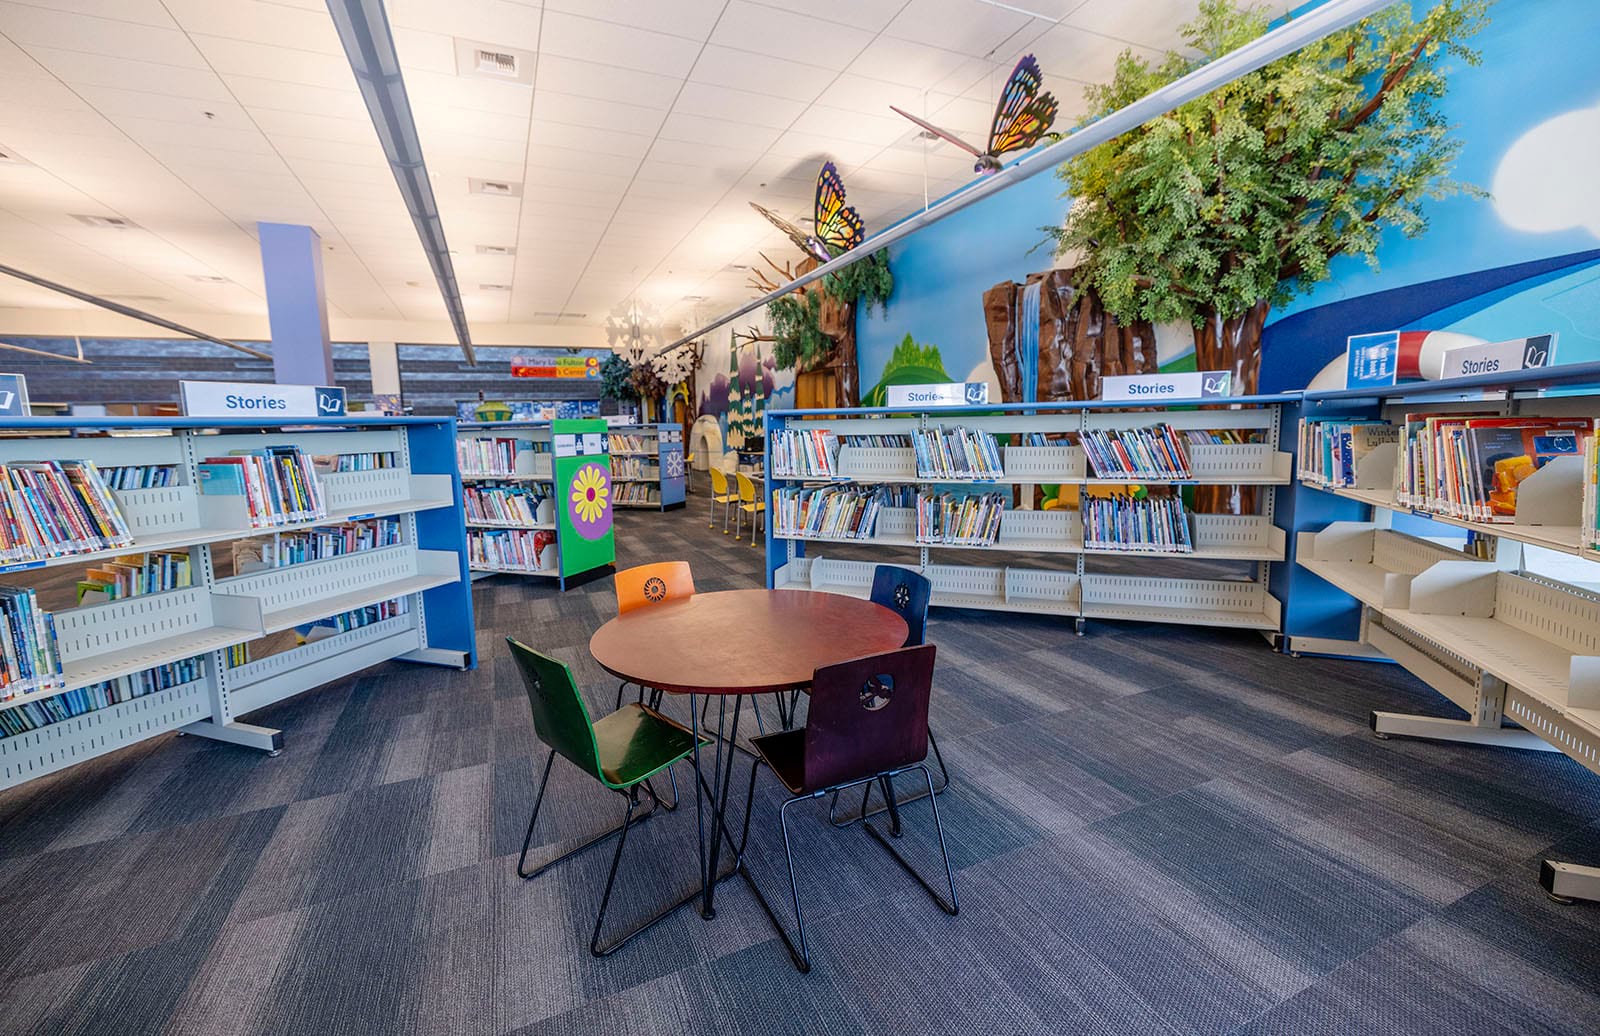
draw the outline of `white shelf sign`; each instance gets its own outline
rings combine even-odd
[[[989,402],[988,384],[984,382],[967,382],[963,383],[940,383],[913,385],[891,385],[886,388],[886,403],[892,407],[914,406],[919,407],[945,407],[984,404]]]
[[[1231,371],[1197,371],[1180,373],[1109,376],[1102,378],[1101,400],[1106,401],[1138,401],[1196,399],[1227,397],[1231,394]]]
[[[1552,364],[1555,341],[1554,333],[1493,343],[1459,346],[1445,351],[1442,378],[1450,378],[1505,373],[1519,370],[1542,368]]]
[[[341,417],[346,416],[346,397],[344,388],[326,386],[190,381],[179,381],[184,415],[192,417],[256,417],[279,418]]]

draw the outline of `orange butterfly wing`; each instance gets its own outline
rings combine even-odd
[[[992,125],[987,154],[997,157],[1011,151],[1028,148],[1037,143],[1053,124],[1058,111],[1058,103],[1049,92],[1040,93],[1042,74],[1036,60],[1031,54],[1020,59],[1008,80],[997,107]]]
[[[864,224],[856,209],[846,204],[846,196],[842,179],[833,163],[828,161],[821,169],[818,176],[815,199],[815,240],[828,247],[822,250],[840,253],[854,249],[864,238]]]

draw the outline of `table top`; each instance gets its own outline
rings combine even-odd
[[[591,654],[602,667],[619,678],[676,693],[749,694],[809,686],[816,667],[901,648],[908,634],[907,622],[892,610],[865,600],[822,592],[751,589],[697,594],[633,610],[608,621],[590,639]]]

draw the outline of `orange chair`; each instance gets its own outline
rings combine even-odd
[[[736,539],[741,535],[743,513],[750,513],[752,518],[752,547],[757,545],[756,536],[759,520],[764,524],[766,504],[764,494],[758,496],[753,479],[741,472],[736,472],[735,477],[738,489],[738,498],[735,535]]]
[[[691,596],[696,592],[689,562],[673,561],[647,564],[619,571],[615,575],[615,589],[617,594],[619,615],[668,600]],[[621,681],[619,685],[616,707],[620,709],[624,691],[629,681]],[[660,692],[656,690],[653,702],[659,704]],[[642,704],[645,690],[641,686],[639,699]]]
[[[713,466],[709,470],[713,492],[712,494],[710,519],[707,528],[714,528],[715,508],[717,504],[723,505],[724,531],[727,534],[727,521],[730,505],[737,503],[737,493],[729,486],[726,473],[722,471],[719,467]]]

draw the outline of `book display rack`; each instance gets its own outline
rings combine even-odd
[[[1346,498],[1371,508],[1366,521],[1338,521],[1297,536],[1297,565],[1346,595],[1359,612],[1358,641],[1348,653],[1379,652],[1409,670],[1467,714],[1465,719],[1373,712],[1374,733],[1559,751],[1600,774],[1600,567],[1597,562],[1595,417],[1600,414],[1600,363],[1383,389],[1306,394],[1301,445],[1325,459],[1302,465],[1301,482],[1315,492]],[[1545,860],[1541,881],[1557,898],[1600,898],[1600,870]],[[1380,433],[1353,431],[1375,425],[1394,429]]]
[[[670,510],[685,506],[687,482],[682,426],[674,423],[611,425],[609,433],[614,483],[617,487],[615,506],[619,508]]]
[[[79,497],[95,503],[75,518],[71,499],[18,484],[10,502],[29,506],[35,531],[77,541],[74,553],[52,552],[0,565],[8,584],[55,576],[49,569],[73,566],[61,579],[79,575],[76,606],[41,612],[29,591],[6,586],[0,605],[14,613],[3,640],[8,663],[38,660],[0,690],[0,785],[10,786],[174,729],[275,752],[282,746],[282,732],[241,722],[238,716],[390,658],[466,668],[474,664],[474,638],[450,421],[424,418],[354,418],[283,423],[231,419],[61,418],[11,419],[0,424],[0,463],[15,469],[109,470],[117,473]],[[214,545],[256,539],[272,545],[271,561],[235,568],[214,565]],[[296,627],[316,627],[319,636],[258,661],[247,661],[250,642]],[[90,541],[85,513],[125,531],[111,546]],[[203,478],[208,465],[238,473]],[[345,463],[340,458],[381,457],[388,461]]]
[[[1038,613],[1073,618],[1080,633],[1087,618],[1123,619],[1252,628],[1272,637],[1280,628],[1281,602],[1269,592],[1269,565],[1285,560],[1286,532],[1274,523],[1275,491],[1255,489],[1256,514],[1194,514],[1182,498],[1203,485],[1287,486],[1292,456],[1279,447],[1280,407],[1297,396],[1242,397],[1232,409],[1140,408],[1101,403],[1019,404],[933,410],[890,408],[768,412],[766,442],[773,525],[768,534],[768,585],[868,596],[875,561],[827,558],[827,543],[912,549],[916,555],[892,562],[918,568],[934,583],[933,605]],[[947,550],[1070,556],[1051,567],[947,563],[936,552]],[[1162,572],[1163,561],[1181,553],[1184,559],[1247,562],[1251,578],[1202,578]],[[1148,563],[1149,573],[1097,572],[1103,554]],[[1061,487],[1042,507],[1032,509],[1034,487]],[[1093,501],[1086,512],[1065,500],[1074,495]],[[1092,516],[1087,539],[1083,514]]]
[[[604,567],[574,548],[572,527],[562,521],[564,494],[558,492],[554,425],[549,422],[462,422],[457,425],[456,447],[463,485],[463,512],[471,578],[480,579],[495,575],[514,575],[553,579],[564,591],[573,577]],[[620,480],[612,477],[607,491],[619,490]]]

